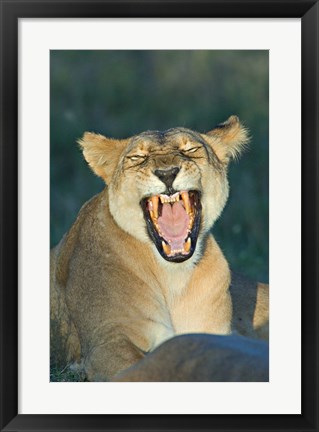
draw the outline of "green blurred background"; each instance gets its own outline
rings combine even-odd
[[[243,123],[249,128],[252,138],[249,148],[238,161],[231,163],[229,171],[230,198],[222,215],[213,228],[213,232],[233,269],[258,280],[268,281],[268,212],[269,208],[268,185],[269,174],[268,159],[268,51],[200,51],[65,51],[51,51],[51,114],[51,246],[55,245],[70,227],[83,203],[103,188],[103,182],[90,171],[75,141],[86,131],[92,131],[116,138],[124,138],[149,129],[165,130],[171,127],[182,126],[202,132],[206,132],[233,114],[238,115]]]

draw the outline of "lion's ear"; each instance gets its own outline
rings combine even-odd
[[[213,129],[205,135],[206,140],[209,142],[217,156],[222,162],[227,163],[229,162],[230,158],[235,158],[240,155],[240,154],[248,143],[249,141],[249,136],[248,131],[240,122],[238,117],[233,115],[228,118],[225,122],[220,124]]]
[[[86,132],[82,138],[77,141],[82,149],[84,157],[95,174],[103,178],[106,183],[109,183],[117,165],[121,154],[128,142],[128,140],[118,140],[107,138],[102,135],[89,132]]]

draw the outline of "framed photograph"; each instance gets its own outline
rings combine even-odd
[[[59,430],[267,430],[316,431],[318,427],[318,394],[317,255],[318,37],[318,1],[237,1],[179,2],[164,1],[38,2],[1,0],[1,176],[1,427],[2,431]],[[198,271],[199,250],[218,251],[219,262],[218,287],[231,276],[230,294],[231,316],[227,322],[228,302],[219,305],[222,322],[206,332],[203,307],[197,315],[195,301],[174,309],[174,332],[156,330],[156,340],[152,346],[140,336],[126,334],[112,345],[104,343],[99,329],[106,325],[97,312],[126,299],[124,278],[136,279],[134,299],[139,298],[138,287],[150,277],[144,267],[127,274],[117,262],[128,262],[145,234],[166,267],[193,260]],[[211,333],[222,335],[232,332],[232,336],[218,336],[207,343],[219,344],[224,338],[237,338],[237,333],[248,337],[242,362],[239,351],[232,353],[238,371],[230,378],[225,364],[214,355],[194,359],[190,373],[182,353],[194,340],[181,337],[177,346],[169,345],[172,336],[188,333]],[[122,231],[110,251],[108,277],[122,294],[115,298],[91,290],[102,282],[103,267],[96,262],[98,240],[78,226],[104,226],[105,211]],[[245,292],[238,309],[234,270],[270,285],[269,318],[269,345],[255,339],[264,336],[264,321],[246,329],[242,316],[261,321],[267,302],[262,300],[263,287],[250,296],[250,285],[240,279],[238,283]],[[117,355],[115,349],[130,337],[142,353],[150,352],[146,366],[127,368],[126,359],[133,355],[130,347]],[[141,231],[130,196],[135,198],[147,229]],[[66,302],[62,301],[59,286],[66,277],[70,279]],[[194,310],[197,332],[180,317]],[[179,380],[166,373],[168,357],[176,364]],[[147,248],[139,251],[147,267],[155,274]],[[55,348],[55,335],[64,336],[65,352]],[[171,275],[168,284],[178,285],[184,271]],[[103,153],[111,142],[114,159],[106,161]],[[69,262],[67,269],[57,268],[61,253]],[[151,165],[152,187],[144,185]],[[128,316],[119,317],[117,308],[113,319],[124,323]],[[214,244],[205,237],[213,226]],[[206,158],[216,175],[207,174]],[[50,295],[50,249],[59,244],[51,254],[51,300]],[[208,205],[207,194],[214,196],[214,206]],[[126,232],[134,238],[130,243],[121,233]],[[64,314],[72,308],[72,323]],[[76,360],[79,334],[81,356]],[[111,198],[107,207],[103,207],[106,194]],[[72,283],[82,289],[72,293]],[[77,254],[68,253],[77,243]],[[103,360],[112,351],[108,366]],[[94,299],[94,309],[85,306]],[[250,369],[248,356],[255,359]],[[86,267],[93,260],[93,271]]]

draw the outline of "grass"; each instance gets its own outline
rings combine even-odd
[[[87,381],[86,376],[84,372],[79,370],[79,371],[73,369],[71,364],[67,364],[66,366],[60,368],[55,365],[50,367],[50,382],[85,382]]]

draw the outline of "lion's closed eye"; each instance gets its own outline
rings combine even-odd
[[[141,160],[146,159],[147,155],[145,154],[133,154],[135,155],[131,155],[127,156],[127,158],[133,161],[137,161]]]
[[[193,147],[191,148],[182,150],[186,153],[193,153],[200,149],[200,147]]]

